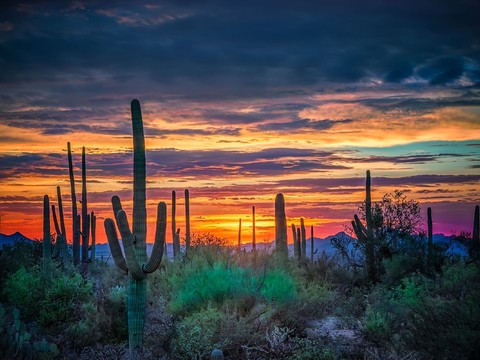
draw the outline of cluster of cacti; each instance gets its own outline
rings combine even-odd
[[[374,237],[372,213],[371,192],[371,184],[370,171],[367,169],[366,176],[366,193],[365,208],[366,226],[363,225],[357,215],[354,215],[354,219],[351,224],[359,242],[363,243],[365,248],[365,260],[367,276],[370,281],[376,281],[375,251],[375,241]]]
[[[52,359],[59,355],[59,352],[56,344],[47,342],[45,338],[40,341],[34,341],[31,333],[27,331],[25,324],[20,319],[20,311],[17,309],[13,309],[11,320],[4,307],[0,305],[0,357],[6,359],[34,359],[41,358]]]
[[[128,272],[129,278],[128,298],[127,302],[128,316],[129,350],[132,358],[136,358],[142,346],[143,341],[147,283],[146,275],[155,271],[161,263],[165,245],[166,219],[166,205],[163,201],[158,204],[155,240],[151,256],[147,260],[146,243],[147,220],[146,213],[146,174],[145,145],[143,125],[139,100],[133,100],[131,104],[133,135],[133,147],[134,157],[133,180],[134,191],[133,200],[133,221],[131,229],[128,223],[126,214],[122,207],[118,196],[113,196],[112,201],[114,216],[121,235],[125,254],[125,258],[121,250],[114,221],[109,218],[105,220],[105,228],[112,255],[116,264],[121,270]]]
[[[87,203],[86,170],[85,151],[85,147],[82,148],[82,215],[79,215],[76,202],[75,183],[73,171],[73,164],[70,143],[67,142],[69,170],[72,204],[72,228],[73,265],[79,265],[80,261],[80,236],[82,236],[82,273],[86,276],[87,268],[87,263],[95,258],[96,226],[96,217],[93,211],[88,215]],[[52,205],[52,214],[57,235],[56,244],[55,248],[52,253],[50,237],[50,223],[49,200],[46,194],[44,198],[43,227],[44,231],[43,240],[43,253],[46,264],[51,258],[55,258],[62,253],[62,258],[66,264],[70,264],[70,255],[68,251],[67,240],[63,209],[62,197],[60,187],[57,186],[57,195],[59,218],[58,220],[54,205]],[[89,246],[89,239],[91,235],[93,245]],[[91,248],[91,256],[89,260],[88,253]],[[80,222],[83,228],[80,231]]]
[[[283,256],[288,256],[287,233],[287,226],[285,210],[285,202],[283,194],[280,193],[276,195],[275,202],[275,239],[276,251]]]

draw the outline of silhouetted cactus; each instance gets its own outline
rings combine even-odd
[[[313,263],[314,259],[314,252],[315,254],[314,247],[314,228],[312,224],[311,229],[311,250],[310,248],[311,256],[311,260]]]
[[[297,236],[297,230],[294,224],[292,223],[291,225],[293,242],[294,256],[295,259],[300,259],[301,257],[301,249],[298,237]]]
[[[371,198],[371,184],[370,171],[367,169],[366,176],[366,197],[365,204],[366,222],[366,226],[363,225],[357,215],[354,215],[354,221],[352,221],[352,226],[359,242],[363,243],[365,248],[365,260],[368,280],[375,282],[376,280],[375,253],[375,243],[373,227]]]
[[[93,211],[92,211],[90,215],[91,225],[91,244],[90,248],[91,248],[90,260],[93,262],[95,261],[96,251],[96,216]]]
[[[163,201],[158,204],[155,240],[151,255],[147,262],[146,239],[147,224],[146,209],[146,173],[145,144],[143,126],[140,104],[138,100],[133,100],[131,104],[133,135],[133,148],[134,156],[133,179],[134,192],[133,197],[133,222],[131,230],[127,220],[126,214],[122,207],[118,196],[112,196],[113,209],[117,225],[121,235],[125,254],[125,258],[121,251],[114,220],[109,218],[105,220],[105,228],[110,248],[116,264],[121,270],[129,272],[129,283],[127,307],[128,314],[129,349],[131,358],[137,358],[143,342],[147,282],[146,275],[155,271],[160,265],[164,251],[166,226],[166,205]]]
[[[276,251],[286,257],[288,256],[287,233],[287,226],[285,210],[285,202],[283,194],[280,193],[276,195],[275,202],[275,237]]]
[[[239,252],[241,252],[241,230],[242,224],[242,220],[240,217],[239,222],[238,235],[238,239],[237,250]]]
[[[172,226],[172,234],[173,252],[174,260],[178,258],[180,254],[180,238],[179,234],[180,230],[176,231],[176,192],[172,190],[172,218],[171,222]]]
[[[427,267],[429,271],[432,270],[433,262],[433,231],[432,212],[430,206],[427,210]]]
[[[85,277],[88,270],[87,266],[88,262],[89,235],[90,231],[90,215],[88,214],[87,195],[86,169],[85,147],[82,147],[82,203],[82,229],[81,233],[82,241],[82,272]]]
[[[60,255],[61,255],[64,264],[69,266],[71,261],[66,240],[66,232],[64,219],[62,198],[61,193],[60,187],[57,185],[57,195],[58,209],[60,222],[58,221],[54,204],[51,206],[52,210],[52,215],[57,236],[55,246],[52,253],[52,258],[55,259]]]
[[[252,250],[255,251],[256,251],[256,240],[255,215],[255,206],[252,206]]]
[[[480,215],[479,208],[478,204],[475,208],[474,217],[474,222],[472,236],[472,242],[473,258],[476,259],[480,258],[480,235],[479,231],[480,221]]]
[[[77,204],[75,186],[75,181],[74,177],[72,156],[71,149],[71,145],[69,141],[67,144],[68,155],[69,175],[71,192],[72,212],[72,242],[73,260],[74,266],[79,265],[80,261],[80,220],[78,216]]]
[[[190,227],[190,209],[189,194],[189,190],[185,188],[184,194],[185,192],[185,217],[186,229],[185,242],[186,248],[185,250],[187,254],[190,249],[191,236]]]
[[[51,256],[52,254],[51,249],[50,226],[50,211],[49,198],[46,194],[43,201],[43,261],[46,268],[51,261]]]
[[[302,218],[300,219],[301,223],[301,227],[300,225],[301,233],[301,257],[305,259],[306,259],[306,230],[304,222],[304,218]]]

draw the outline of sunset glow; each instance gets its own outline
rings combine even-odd
[[[132,151],[130,102],[134,97],[141,101],[146,139],[149,241],[153,241],[156,202],[166,201],[170,218],[171,191],[177,191],[177,225],[184,236],[184,189],[189,189],[193,232],[210,232],[237,242],[238,218],[242,218],[242,242],[251,242],[252,227],[251,207],[256,206],[256,241],[271,241],[274,237],[274,197],[279,191],[285,195],[287,222],[298,224],[303,216],[307,226],[315,226],[315,236],[324,237],[338,233],[349,223],[364,197],[365,170],[372,170],[373,201],[396,188],[420,203],[424,217],[427,207],[432,207],[435,233],[448,233],[472,230],[474,205],[480,204],[480,31],[477,5],[464,6],[442,2],[435,8],[424,1],[378,6],[378,2],[350,2],[346,12],[335,2],[301,2],[293,7],[286,2],[260,16],[247,2],[211,2],[208,9],[169,0],[157,7],[141,1],[127,7],[125,3],[109,6],[101,2],[44,2],[28,6],[8,5],[0,16],[0,233],[9,234],[18,231],[31,238],[41,238],[43,194],[48,194],[55,201],[56,185],[62,188],[69,243],[71,239],[70,198],[66,144],[71,141],[77,181],[81,181],[81,147],[86,146],[89,206],[101,222],[111,215],[110,197],[119,195],[128,214],[132,207]],[[97,241],[106,242],[103,226],[99,226]],[[170,226],[166,238],[171,242]]]

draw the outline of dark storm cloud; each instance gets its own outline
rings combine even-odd
[[[13,2],[6,5],[0,17],[0,23],[4,24],[0,46],[0,82],[4,85],[31,85],[48,82],[49,91],[60,96],[50,102],[78,103],[84,101],[78,94],[87,94],[91,98],[115,90],[124,94],[136,89],[143,98],[154,98],[156,94],[191,96],[195,98],[242,97],[272,97],[279,92],[315,88],[326,82],[347,83],[373,77],[399,83],[414,73],[434,85],[447,84],[464,76],[478,82],[478,45],[480,25],[476,16],[480,9],[479,3],[472,1],[407,1],[401,2],[351,1],[294,2],[276,1],[274,7],[270,1],[224,1],[195,2],[171,1],[156,7],[140,2],[85,2],[83,6],[47,1],[21,6]]]

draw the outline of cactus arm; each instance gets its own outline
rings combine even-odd
[[[480,239],[480,230],[479,232],[480,226],[480,210],[479,205],[476,205],[475,207],[474,218],[474,225],[472,235],[472,240],[477,243],[477,246],[480,246],[478,243],[479,243]]]
[[[118,220],[117,224],[122,240],[125,256],[129,271],[132,276],[136,281],[145,279],[145,275],[139,262],[137,258],[135,247],[135,241],[134,236],[130,230],[126,214],[123,210],[120,210],[117,215]]]
[[[113,220],[108,218],[104,221],[104,225],[111,253],[115,263],[123,272],[128,272],[128,267],[120,246],[116,229],[115,224]]]
[[[52,259],[56,259],[59,256],[60,252],[60,244],[59,239],[61,239],[62,235],[60,232],[60,228],[58,222],[56,213],[55,208],[56,207],[52,204],[51,206],[52,214],[53,219],[55,228],[57,235],[57,240],[54,248],[53,249],[52,255]]]
[[[165,246],[166,231],[167,221],[167,211],[165,202],[160,202],[157,207],[157,220],[156,227],[155,240],[151,255],[147,264],[143,266],[143,273],[151,273],[155,271],[159,266],[162,260],[163,255]]]

